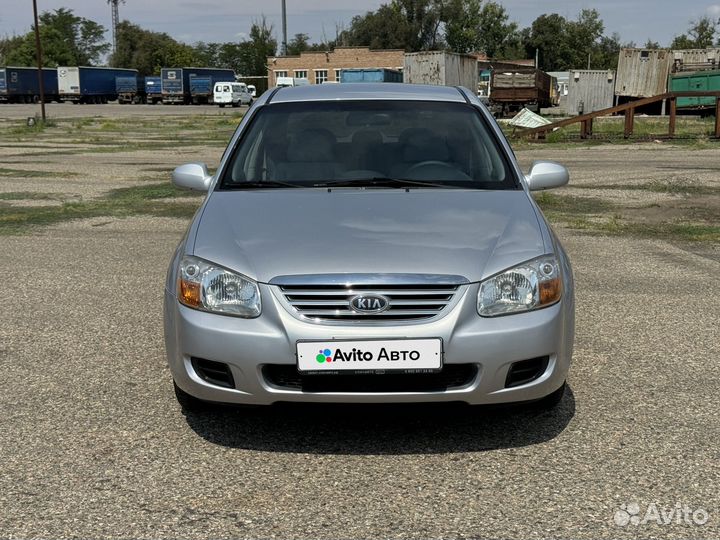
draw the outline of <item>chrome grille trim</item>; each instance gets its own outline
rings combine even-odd
[[[321,324],[351,324],[359,322],[363,324],[388,324],[396,322],[427,322],[445,315],[459,299],[468,280],[458,276],[397,275],[385,274],[383,283],[378,281],[378,275],[368,276],[364,275],[344,276],[295,276],[275,279],[270,282],[275,295],[290,313],[301,320]],[[381,295],[389,299],[390,306],[386,311],[365,313],[353,310],[349,304],[353,297],[364,294]]]

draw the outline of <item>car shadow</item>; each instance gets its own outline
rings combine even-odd
[[[184,412],[189,426],[200,436],[211,443],[232,448],[271,452],[360,455],[453,453],[523,447],[548,441],[559,435],[567,426],[575,413],[574,395],[569,385],[560,404],[550,411],[535,410],[526,405],[482,407],[459,404],[355,405],[317,404],[282,404],[259,408],[217,408],[201,413]]]

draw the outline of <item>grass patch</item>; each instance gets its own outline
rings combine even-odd
[[[113,189],[108,196],[108,200],[117,200],[130,203],[135,203],[150,199],[181,198],[197,198],[203,195],[200,192],[180,189],[169,183],[156,183],[147,185]]]
[[[75,173],[66,172],[60,173],[48,171],[29,170],[6,168],[0,168],[0,177],[14,177],[29,178],[40,177],[44,178],[53,177],[77,176]]]
[[[22,192],[0,192],[0,200],[10,201],[17,200],[56,200],[61,197],[55,194],[45,193],[29,192],[26,191]]]
[[[572,188],[586,189],[591,190],[596,189],[625,190],[634,190],[647,191],[657,193],[662,193],[688,195],[716,195],[720,194],[720,187],[703,185],[694,185],[690,179],[679,179],[676,181],[655,181],[643,184],[608,184],[586,185],[573,185]]]
[[[129,217],[143,215],[162,217],[189,218],[195,213],[201,201],[201,194],[177,189],[168,183],[117,189],[110,192],[106,198],[98,200],[74,202],[69,202],[56,206],[13,207],[0,206],[0,235],[21,234],[35,227],[51,225],[67,221],[100,217]],[[174,201],[168,202],[162,200],[176,197],[193,198],[187,202]]]
[[[574,214],[596,214],[607,213],[616,207],[612,204],[605,201],[593,198],[564,195],[544,191],[534,194],[535,200],[544,212]]]

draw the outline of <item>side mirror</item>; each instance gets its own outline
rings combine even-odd
[[[557,163],[549,161],[537,161],[532,164],[529,174],[525,176],[530,191],[539,191],[564,186],[569,182],[569,174],[567,169],[563,166]]]
[[[182,165],[176,168],[172,174],[172,181],[174,185],[180,188],[198,191],[208,191],[212,178],[208,171],[207,166],[203,163],[194,162]]]

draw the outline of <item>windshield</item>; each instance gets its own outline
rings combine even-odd
[[[333,102],[306,102],[273,104],[260,109],[235,149],[223,176],[219,189],[258,188],[265,181],[269,187],[315,187],[351,185],[419,187],[460,187],[480,189],[519,189],[494,136],[478,111],[472,106],[460,103],[409,101],[337,101]]]

